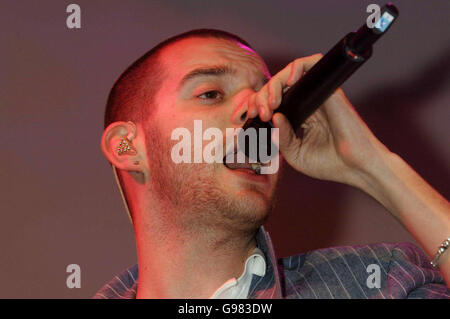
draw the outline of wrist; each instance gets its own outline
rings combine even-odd
[[[368,160],[356,170],[355,176],[356,174],[354,185],[366,193],[374,198],[387,208],[389,207],[389,187],[393,185],[397,177],[394,170],[404,163],[401,157],[392,152],[383,145],[377,149],[373,153],[369,160]]]

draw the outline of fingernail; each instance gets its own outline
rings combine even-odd
[[[259,113],[262,117],[263,116],[265,115],[265,111],[264,107],[260,107],[259,109]]]

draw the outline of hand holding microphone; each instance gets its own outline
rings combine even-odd
[[[341,89],[335,90],[372,54],[371,42],[379,38],[378,34],[372,37],[373,29],[367,36],[368,28],[364,25],[360,34],[367,33],[362,39],[373,37],[371,41],[363,41],[356,47],[362,52],[362,56],[356,55],[351,59],[342,55],[342,45],[357,37],[359,31],[346,36],[325,56],[317,55],[295,60],[277,74],[259,91],[249,101],[248,115],[249,119],[243,129],[251,127],[276,127],[280,129],[280,152],[289,164],[295,169],[309,176],[320,179],[331,180],[357,186],[361,180],[360,175],[367,165],[375,165],[373,161],[382,153],[388,152],[387,148],[375,137],[353,108]],[[304,122],[304,134],[302,140],[294,133]],[[285,87],[290,87],[283,96],[282,92]],[[301,100],[296,96],[304,94]],[[363,55],[365,60],[360,60]]]
[[[313,67],[308,68],[308,65],[296,65],[301,60],[296,60],[272,78],[268,84],[253,98],[249,102],[248,115],[249,119],[243,127],[244,131],[248,129],[256,129],[256,135],[261,127],[269,130],[274,125],[270,122],[272,111],[281,113],[285,115],[296,132],[302,123],[329,97],[363,64],[372,56],[372,45],[387,31],[398,16],[398,10],[391,4],[387,4],[380,10],[380,18],[370,29],[365,22],[356,32],[349,33],[334,46],[327,54],[316,61]],[[249,145],[244,144],[245,139],[240,140],[240,147],[250,159],[260,161],[259,154],[269,154],[276,155],[278,151],[271,141],[268,133],[267,143],[257,143],[257,158],[253,158],[255,154],[251,154]],[[290,87],[282,97],[278,93],[286,87]],[[262,107],[267,104],[267,108]]]

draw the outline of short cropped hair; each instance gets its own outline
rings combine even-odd
[[[116,81],[111,90],[108,97],[104,118],[104,128],[108,127],[111,123],[118,121],[132,121],[136,123],[140,123],[149,117],[151,112],[154,108],[152,103],[156,94],[161,87],[164,80],[164,70],[161,62],[159,58],[164,48],[181,40],[194,37],[206,38],[210,37],[212,38],[225,39],[238,42],[250,48],[250,44],[236,35],[225,31],[213,29],[195,29],[172,37],[160,43],[146,53],[127,68]]]

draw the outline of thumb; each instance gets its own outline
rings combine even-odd
[[[279,128],[279,148],[284,157],[290,165],[297,161],[300,151],[300,147],[302,142],[300,138],[297,136],[290,123],[284,114],[278,112],[273,115],[272,122],[276,128]]]

